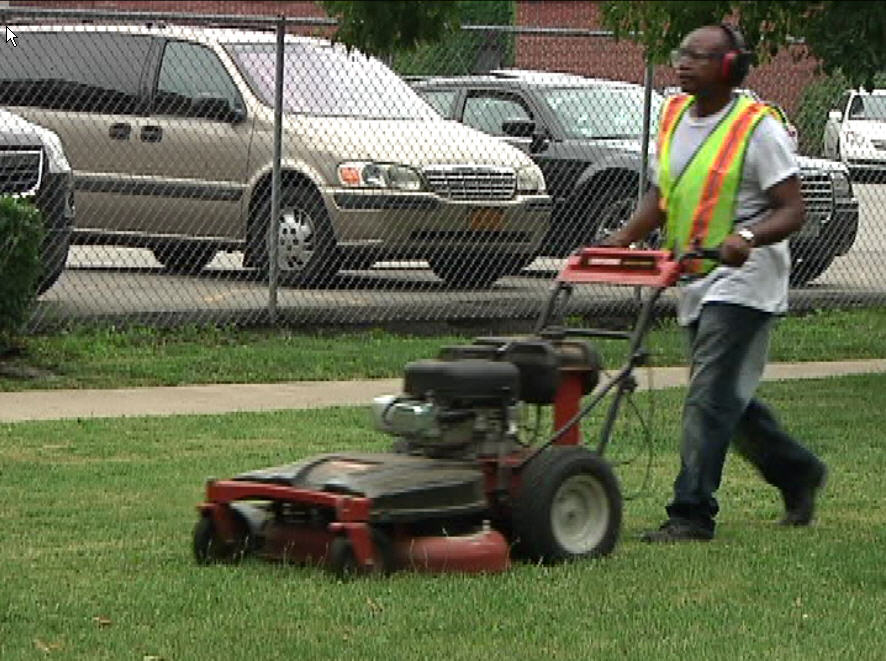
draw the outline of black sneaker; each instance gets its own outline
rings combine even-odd
[[[821,464],[816,474],[809,480],[807,484],[796,490],[788,491],[781,491],[785,506],[785,515],[778,523],[784,526],[808,526],[814,518],[817,492],[824,487],[827,480],[827,469],[825,465]]]
[[[658,530],[645,532],[641,537],[641,541],[652,543],[668,543],[684,541],[710,541],[714,535],[713,529],[692,521],[681,519],[670,519],[662,524]]]

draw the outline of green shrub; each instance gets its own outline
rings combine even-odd
[[[28,202],[6,196],[0,198],[0,346],[19,330],[25,320],[35,297],[37,285],[41,272],[40,247],[43,236],[43,224],[40,212]]]

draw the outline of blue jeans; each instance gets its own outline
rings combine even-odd
[[[797,442],[782,429],[770,409],[753,397],[767,361],[773,315],[744,306],[712,303],[704,305],[697,321],[687,327],[690,344],[691,371],[688,392],[684,405],[680,472],[674,483],[674,499],[666,508],[670,518],[689,520],[712,531],[719,507],[714,495],[719,487],[728,447],[732,441],[737,452],[754,465],[768,483],[784,491],[802,487],[822,465],[816,456]]]

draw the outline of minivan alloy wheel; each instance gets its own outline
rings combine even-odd
[[[318,285],[327,284],[332,276],[339,270],[340,260],[326,209],[318,191],[307,183],[297,183],[285,186],[281,192],[279,229],[277,233],[277,262],[281,283],[299,285]],[[267,276],[270,264],[267,236],[267,223],[271,213],[271,202],[269,193],[256,208],[250,227],[249,250],[254,251],[250,261]]]
[[[281,216],[278,237],[278,248],[277,263],[281,272],[302,272],[314,256],[314,226],[310,215],[305,209],[289,207],[281,210]]]

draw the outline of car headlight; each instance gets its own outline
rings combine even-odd
[[[406,191],[417,191],[422,190],[422,179],[416,170],[404,165],[358,161],[341,163],[338,167],[338,179],[343,186],[354,187],[392,189]]]
[[[843,198],[852,197],[852,190],[849,178],[844,172],[832,172],[830,174],[832,181],[834,196],[838,198]]]
[[[531,165],[520,168],[516,171],[516,185],[517,193],[530,194],[545,193],[545,182],[542,174],[540,170],[537,166]]]

